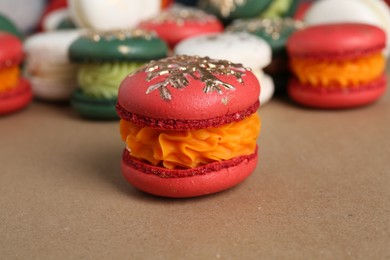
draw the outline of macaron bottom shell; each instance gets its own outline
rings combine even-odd
[[[6,92],[0,93],[0,115],[8,114],[14,112],[18,111],[24,108],[32,101],[33,95],[31,89],[30,84],[28,80],[22,78],[19,82],[19,85],[15,88],[11,90]]]
[[[165,178],[152,174],[148,174],[138,169],[132,167],[126,163],[125,156],[122,160],[121,165],[122,173],[126,180],[138,189],[151,194],[159,196],[175,198],[185,198],[201,196],[216,193],[233,187],[245,180],[253,171],[256,167],[258,158],[257,152],[254,157],[245,160],[235,166],[228,167],[202,175],[196,175],[187,177]],[[126,149],[123,153],[127,153]]]
[[[384,94],[387,85],[386,76],[382,75],[378,80],[353,88],[339,89],[335,88],[331,90],[323,89],[301,84],[297,79],[293,78],[290,81],[288,87],[288,93],[292,100],[300,104],[308,107],[328,109],[343,109],[357,107],[367,105],[374,102]]]
[[[47,80],[42,79],[38,77],[30,77],[31,85],[35,97],[41,100],[54,101],[68,101],[75,89],[75,84],[69,84],[65,82],[64,83]]]
[[[115,106],[117,101],[117,98],[110,99],[91,97],[86,95],[79,89],[72,93],[71,101],[71,105],[74,110],[80,115],[85,118],[91,119],[102,120],[115,120],[119,119],[118,115],[117,115]]]

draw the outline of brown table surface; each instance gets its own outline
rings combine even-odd
[[[102,122],[82,120],[66,106],[35,102],[26,110],[0,119],[0,259],[258,259],[263,258],[292,259],[390,259],[390,94],[388,93],[374,105],[357,109],[340,111],[324,111],[304,109],[283,100],[274,100],[260,109],[262,120],[262,131],[259,141],[260,161],[253,175],[237,187],[214,195],[191,199],[169,199],[156,197],[137,191],[126,182],[120,172],[121,153],[124,146],[118,134],[118,122]]]

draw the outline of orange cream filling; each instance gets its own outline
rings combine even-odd
[[[130,122],[122,119],[120,122],[120,132],[123,140],[126,142],[127,148],[133,157],[146,161],[153,165],[158,165],[169,169],[182,168],[193,168],[213,162],[217,162],[231,159],[238,156],[247,155],[254,153],[256,145],[256,141],[260,131],[261,123],[258,115],[255,112],[253,115],[239,122],[234,122],[218,127],[205,129],[182,131],[162,130],[158,130],[148,127],[139,127]]]
[[[291,58],[291,68],[301,83],[308,84],[314,86],[328,87],[336,85],[343,88],[357,86],[374,80],[381,76],[385,68],[386,61],[382,53],[377,53],[364,57],[347,60],[334,61],[326,60],[319,61],[315,59],[303,58]]]
[[[0,70],[0,92],[5,91],[9,89],[13,88],[17,85],[19,78],[20,71],[19,66],[10,66],[12,67],[2,68]]]

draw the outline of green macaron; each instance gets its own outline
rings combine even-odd
[[[80,64],[78,75],[78,89],[73,95],[71,99],[71,104],[75,111],[79,113],[83,117],[95,119],[110,119],[117,118],[115,111],[115,105],[117,98],[119,85],[124,78],[138,69],[152,59],[159,59],[167,56],[168,48],[165,42],[152,33],[144,30],[135,29],[133,30],[123,30],[103,32],[91,31],[85,34],[72,43],[69,49],[69,57],[71,61]]]

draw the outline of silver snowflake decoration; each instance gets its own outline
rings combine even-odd
[[[191,56],[183,55],[179,55],[151,62],[136,72],[143,71],[147,73],[147,80],[150,81],[158,77],[166,75],[162,81],[152,85],[146,90],[146,94],[158,90],[162,99],[169,101],[173,98],[168,88],[170,86],[177,89],[182,89],[188,86],[189,82],[188,77],[198,80],[204,83],[203,93],[217,92],[219,94],[223,94],[223,89],[230,90],[236,89],[233,85],[218,79],[216,75],[230,75],[235,77],[238,82],[242,84],[244,83],[242,77],[249,69],[240,64],[233,63],[229,61],[212,59],[208,57]]]

